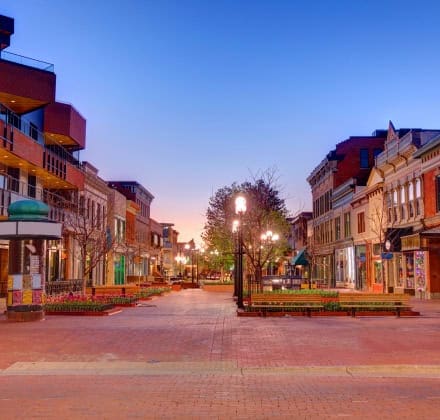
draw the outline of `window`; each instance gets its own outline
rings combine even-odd
[[[10,190],[18,193],[19,191],[19,187],[20,171],[18,168],[8,167],[7,171],[9,176],[9,188]]]
[[[440,212],[440,176],[437,176],[436,179],[436,208],[437,212]]]
[[[400,203],[401,203],[400,207],[400,211],[401,219],[405,219],[406,217],[405,213],[406,193],[405,188],[406,187],[402,186],[400,188]]]
[[[344,237],[346,238],[350,236],[351,235],[350,218],[350,213],[348,212],[346,213],[344,213]]]
[[[414,186],[413,182],[409,182],[408,187],[408,200],[411,201],[414,199]]]
[[[36,176],[30,175],[28,175],[28,196],[34,198],[36,197]]]
[[[360,149],[360,168],[362,169],[369,168],[369,150],[367,149]]]
[[[335,239],[336,241],[341,239],[341,221],[340,217],[336,217],[334,223],[335,221]]]
[[[415,182],[415,193],[416,199],[415,203],[416,211],[416,215],[420,215],[421,214],[420,203],[419,199],[420,199],[422,195],[421,186],[421,182],[420,178],[417,178]]]
[[[363,212],[361,212],[357,214],[358,232],[359,233],[364,233],[365,231],[365,213]]]
[[[421,198],[422,194],[421,193],[421,182],[420,178],[417,178],[415,182],[416,190],[416,198]]]

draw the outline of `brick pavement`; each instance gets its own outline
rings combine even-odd
[[[417,318],[309,318],[303,317],[267,318],[236,318],[234,302],[227,294],[209,293],[198,290],[186,290],[153,300],[148,306],[124,309],[121,314],[103,318],[86,318],[51,316],[39,323],[11,324],[0,317],[0,418],[239,418],[390,418],[437,419],[440,403],[440,302],[415,302],[424,316]]]

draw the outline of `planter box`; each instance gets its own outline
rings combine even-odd
[[[171,285],[171,290],[176,291],[180,291],[182,290],[182,286],[179,284],[175,284]]]
[[[116,314],[122,312],[122,310],[120,309],[114,308],[109,310],[101,311],[47,311],[46,310],[45,315],[61,315],[66,316],[64,315],[71,316],[107,316]]]
[[[203,290],[209,292],[229,292],[232,294],[234,290],[234,285],[211,285],[205,284],[207,285],[203,285]]]

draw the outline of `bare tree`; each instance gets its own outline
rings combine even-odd
[[[106,205],[101,205],[95,208],[91,208],[84,196],[72,195],[68,197],[59,195],[51,195],[48,199],[48,203],[54,210],[62,212],[63,232],[73,238],[75,244],[73,247],[76,257],[80,262],[83,285],[83,292],[85,295],[87,282],[90,277],[94,269],[99,264],[104,261],[106,255],[113,247],[115,243],[115,238],[109,225],[108,217],[111,212],[109,208],[109,200],[105,201]]]
[[[374,234],[375,238],[379,244],[381,253],[383,250],[383,246],[386,236],[386,232],[389,221],[387,210],[388,210],[386,193],[384,192],[383,183],[379,183],[376,190],[370,195],[369,202],[369,214],[368,218],[371,232]],[[384,273],[384,264],[382,259],[380,269],[382,284],[382,290],[384,294],[386,291],[386,283]]]

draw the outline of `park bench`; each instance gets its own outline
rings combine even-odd
[[[352,317],[355,317],[356,311],[364,309],[371,310],[371,309],[378,310],[382,309],[389,310],[394,310],[399,318],[402,310],[411,310],[409,303],[410,296],[405,294],[377,294],[355,293],[339,293],[339,303],[341,308],[351,311]]]
[[[120,296],[133,295],[140,289],[137,285],[132,285],[126,284],[124,285],[116,285],[98,286],[94,286],[86,289],[87,294],[90,294],[94,296],[99,296],[116,295]]]
[[[260,294],[253,294],[251,297],[250,306],[254,309],[260,309],[265,317],[267,311],[276,310],[280,311],[287,310],[295,310],[300,311],[310,317],[313,310],[320,310],[323,308],[323,304],[321,300],[321,296],[317,294],[277,294],[264,293]]]

